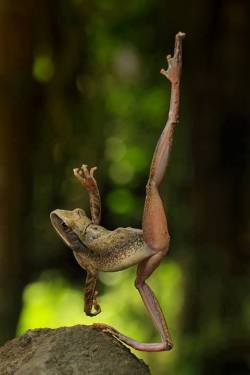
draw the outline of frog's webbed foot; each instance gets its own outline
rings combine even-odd
[[[98,167],[93,167],[89,169],[87,165],[83,164],[80,168],[77,168],[73,169],[74,175],[88,192],[91,192],[95,190],[97,185],[96,181],[94,177],[94,173],[97,168]]]
[[[113,335],[114,336],[119,339],[119,337],[120,333],[117,330],[110,326],[106,324],[102,323],[94,323],[93,325],[92,323],[92,328],[95,329],[101,330],[103,332],[109,333]]]
[[[179,81],[181,69],[182,61],[182,39],[184,39],[186,34],[182,32],[178,32],[180,33],[176,34],[175,41],[175,48],[173,58],[171,55],[167,55],[166,59],[167,59],[168,64],[168,68],[167,70],[161,69],[160,73],[166,77],[170,82],[174,83],[178,83]]]
[[[111,333],[115,335],[115,333],[118,333],[118,331],[117,331],[112,327],[107,324],[103,323],[94,323],[93,325],[92,323],[92,328],[97,329],[99,329],[103,331],[103,332],[107,332]]]

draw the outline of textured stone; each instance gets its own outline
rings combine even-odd
[[[0,375],[29,375],[33,374],[40,375],[102,375],[150,375],[150,371],[144,362],[131,353],[129,349],[111,336],[91,327],[78,325],[71,327],[66,327],[55,329],[36,329],[27,331],[25,334],[6,343],[0,349]]]

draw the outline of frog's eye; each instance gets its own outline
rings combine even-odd
[[[67,225],[63,222],[61,224],[63,230],[66,231],[69,229]]]

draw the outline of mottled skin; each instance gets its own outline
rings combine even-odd
[[[131,228],[118,228],[112,231],[108,230],[101,226],[93,223],[86,215],[84,210],[78,208],[72,211],[56,210],[51,213],[51,219],[54,226],[58,233],[64,240],[67,245],[71,247],[78,262],[82,268],[96,273],[100,271],[106,272],[119,271],[138,263],[153,254],[144,242],[142,230]],[[69,229],[65,233],[66,225]],[[64,229],[59,226],[65,226]]]
[[[138,350],[149,351],[157,351],[170,350],[173,346],[165,319],[159,304],[153,292],[145,281],[159,265],[168,250],[170,240],[165,212],[158,188],[164,176],[168,163],[175,124],[178,122],[179,106],[179,94],[182,60],[182,40],[186,34],[179,32],[175,39],[175,48],[173,57],[167,55],[168,67],[167,71],[161,69],[161,74],[165,75],[171,83],[171,95],[168,119],[155,150],[152,161],[147,185],[142,224],[142,230],[131,228],[118,228],[114,231],[110,231],[99,225],[101,217],[101,206],[100,195],[94,175],[96,167],[89,169],[85,164],[80,168],[74,169],[74,174],[89,195],[91,219],[87,217],[84,211],[78,208],[72,211],[61,210],[57,209],[51,213],[51,222],[58,234],[71,249],[80,266],[88,272],[85,285],[85,297],[84,310],[87,315],[94,316],[101,312],[101,308],[97,302],[96,279],[98,271],[119,271],[133,265],[138,264],[137,274],[135,284],[162,340],[160,343],[141,343],[120,333],[113,328],[104,324],[93,325],[109,332],[123,342]]]

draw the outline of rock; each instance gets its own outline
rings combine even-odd
[[[130,350],[110,335],[88,326],[77,325],[72,327],[64,327],[56,329],[36,329],[30,330],[21,336],[5,343],[0,349],[0,375],[59,375],[150,375],[150,371],[147,365],[130,352]]]

